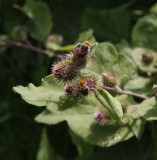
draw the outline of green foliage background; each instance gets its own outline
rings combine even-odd
[[[14,41],[20,41],[27,44],[32,43],[35,47],[43,48],[47,47],[53,55],[52,57],[26,49],[13,46],[7,48],[3,45],[0,45],[0,89],[1,93],[0,100],[0,159],[3,160],[64,160],[90,160],[104,159],[121,160],[142,160],[149,159],[153,160],[157,159],[157,125],[156,121],[150,121],[156,119],[156,114],[152,108],[150,114],[145,114],[148,102],[142,103],[143,110],[138,111],[145,119],[150,120],[146,125],[142,137],[137,133],[133,133],[140,138],[138,140],[134,137],[124,142],[115,145],[108,148],[104,148],[84,142],[81,138],[75,135],[69,128],[66,122],[55,125],[48,126],[43,124],[37,123],[33,118],[45,109],[41,107],[34,107],[24,102],[19,95],[15,94],[12,90],[13,86],[21,85],[25,86],[31,82],[37,86],[41,84],[41,79],[50,73],[51,64],[55,59],[55,54],[62,54],[72,48],[74,44],[85,40],[103,42],[110,42],[114,44],[116,48],[122,55],[117,60],[119,65],[112,68],[121,76],[121,61],[123,63],[126,55],[133,60],[135,69],[141,75],[137,78],[129,81],[124,88],[142,94],[146,95],[150,93],[152,89],[152,85],[156,82],[156,76],[153,66],[147,67],[143,66],[139,61],[141,52],[145,51],[144,47],[149,49],[157,50],[156,40],[157,26],[157,12],[155,0],[150,1],[146,0],[129,1],[123,0],[115,0],[111,1],[103,0],[98,1],[94,0],[87,1],[79,0],[74,1],[70,0],[66,1],[62,0],[53,1],[43,0],[29,0],[25,1],[17,0],[0,0],[0,40],[11,39]],[[98,68],[95,63],[94,70],[100,72],[113,66],[112,57],[109,52],[105,52],[107,56],[103,60],[108,62]],[[47,43],[47,36],[58,34],[53,41]],[[97,53],[99,54],[103,49],[107,51],[103,43],[98,48]],[[132,76],[132,67],[122,71]],[[100,54],[96,59],[101,62],[103,56]],[[153,77],[150,78],[146,73],[153,73]],[[60,90],[56,87],[56,94],[60,94]],[[32,97],[38,96],[38,93],[33,93]],[[138,103],[140,103],[140,99],[133,99]],[[125,64],[131,63],[126,60]]]

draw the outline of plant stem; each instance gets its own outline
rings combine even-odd
[[[53,55],[53,52],[52,52],[48,50],[46,50],[39,48],[36,47],[31,44],[25,44],[20,42],[9,40],[2,40],[1,42],[0,40],[0,44],[3,45],[7,46],[7,47],[11,46],[15,46],[27,49],[40,53],[51,56]]]
[[[132,92],[127,90],[123,90],[120,88],[114,88],[105,86],[101,86],[101,88],[106,89],[106,90],[118,93],[123,94],[129,95],[143,99],[151,98],[149,97],[151,96],[146,96]]]

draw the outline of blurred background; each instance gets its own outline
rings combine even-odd
[[[95,39],[99,42],[107,41],[116,44],[124,40],[130,41],[132,29],[138,20],[140,18],[148,13],[151,6],[156,3],[156,0],[109,0],[74,0],[39,0],[0,0],[0,89],[1,93],[0,100],[0,160],[48,160],[52,159],[56,160],[63,159],[67,160],[82,159],[86,159],[97,160],[101,159],[122,160],[138,160],[157,159],[157,153],[155,153],[157,147],[153,144],[152,133],[148,123],[141,140],[134,138],[111,147],[107,148],[103,148],[91,145],[79,140],[83,147],[83,150],[80,150],[76,142],[69,132],[68,125],[64,122],[54,126],[48,126],[35,122],[34,117],[44,108],[36,108],[24,102],[19,95],[15,94],[12,90],[12,86],[22,85],[26,86],[30,82],[40,86],[41,79],[50,73],[50,68],[53,61],[58,57],[63,56],[66,52],[72,48],[74,44],[87,38],[91,40]],[[40,159],[40,153],[48,153],[41,146],[45,144],[53,153],[53,157],[48,157],[44,159]],[[85,152],[90,154],[84,156]]]

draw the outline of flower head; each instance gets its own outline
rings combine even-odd
[[[86,41],[82,43],[78,43],[74,50],[75,51],[77,55],[84,56],[90,53],[91,49],[91,43],[88,41]]]
[[[105,114],[102,112],[97,112],[99,113],[95,113],[94,118],[95,116],[96,122],[97,120],[100,125],[104,125],[107,121],[105,117]]]
[[[65,94],[69,96],[73,96],[74,94],[74,90],[75,90],[73,86],[66,86],[65,89]]]

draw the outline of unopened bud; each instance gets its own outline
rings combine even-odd
[[[110,73],[103,73],[102,76],[103,85],[106,86],[111,87],[115,87],[117,83],[117,77]]]

